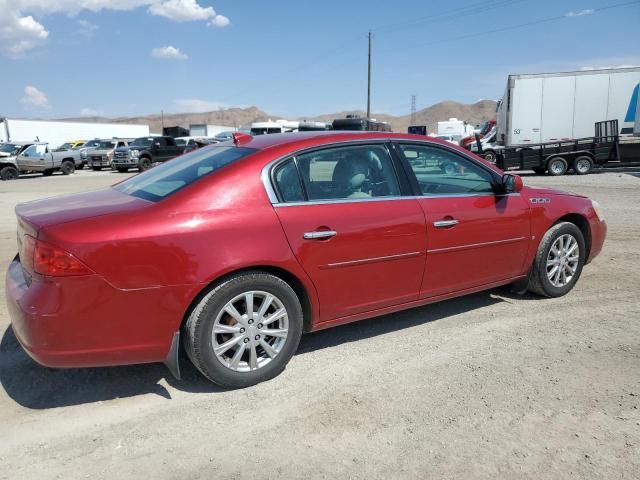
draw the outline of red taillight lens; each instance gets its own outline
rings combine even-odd
[[[93,273],[90,269],[69,253],[55,246],[48,243],[26,235],[22,238],[24,243],[23,248],[24,256],[21,256],[21,260],[27,269],[30,267],[38,274],[49,276],[68,276],[87,275]]]

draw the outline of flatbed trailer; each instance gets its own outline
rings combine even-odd
[[[496,165],[503,170],[532,170],[537,173],[544,173],[545,171],[554,176],[564,175],[567,171],[572,170],[577,174],[582,175],[590,173],[595,166],[599,167],[610,162],[620,162],[620,157],[618,120],[609,120],[595,123],[595,136],[570,140],[549,142],[508,147],[496,151]]]

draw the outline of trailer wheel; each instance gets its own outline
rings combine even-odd
[[[564,158],[560,157],[555,157],[550,160],[547,165],[547,170],[550,175],[555,176],[560,176],[565,174],[568,168],[567,162]]]
[[[63,161],[60,168],[61,172],[65,175],[68,175],[74,173],[75,169],[75,163],[72,161],[66,160],[68,161]]]
[[[494,151],[490,150],[486,150],[482,155],[484,159],[485,160],[493,164],[495,164],[497,159],[496,153]]]
[[[574,162],[574,167],[573,167],[577,175],[586,175],[592,172],[593,168],[593,161],[590,157],[585,155],[586,156],[581,156],[576,158]]]
[[[19,172],[16,167],[10,166],[4,166],[0,171],[0,178],[3,180],[13,180],[18,178],[19,176]]]

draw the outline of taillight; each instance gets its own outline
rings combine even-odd
[[[21,260],[26,269],[31,269],[40,275],[53,276],[75,276],[93,274],[91,270],[72,255],[64,250],[48,243],[34,238],[26,234],[23,238],[23,255],[21,255]]]

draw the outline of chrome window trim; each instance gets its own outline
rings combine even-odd
[[[483,164],[451,147],[426,140],[420,140],[385,137],[387,138],[365,139],[336,141],[328,144],[316,145],[290,152],[271,161],[262,168],[261,179],[270,202],[275,207],[328,204],[369,202],[376,201],[418,199],[431,199],[491,196],[499,197],[520,195],[519,193],[499,194],[486,192],[478,193],[455,194],[438,196],[410,196],[376,197],[364,199],[340,199],[314,200],[299,202],[280,202],[272,182],[272,173],[278,165],[293,157],[315,150],[334,147],[347,146],[351,144],[368,144],[407,143],[440,148],[467,159],[495,176],[499,174]]]

